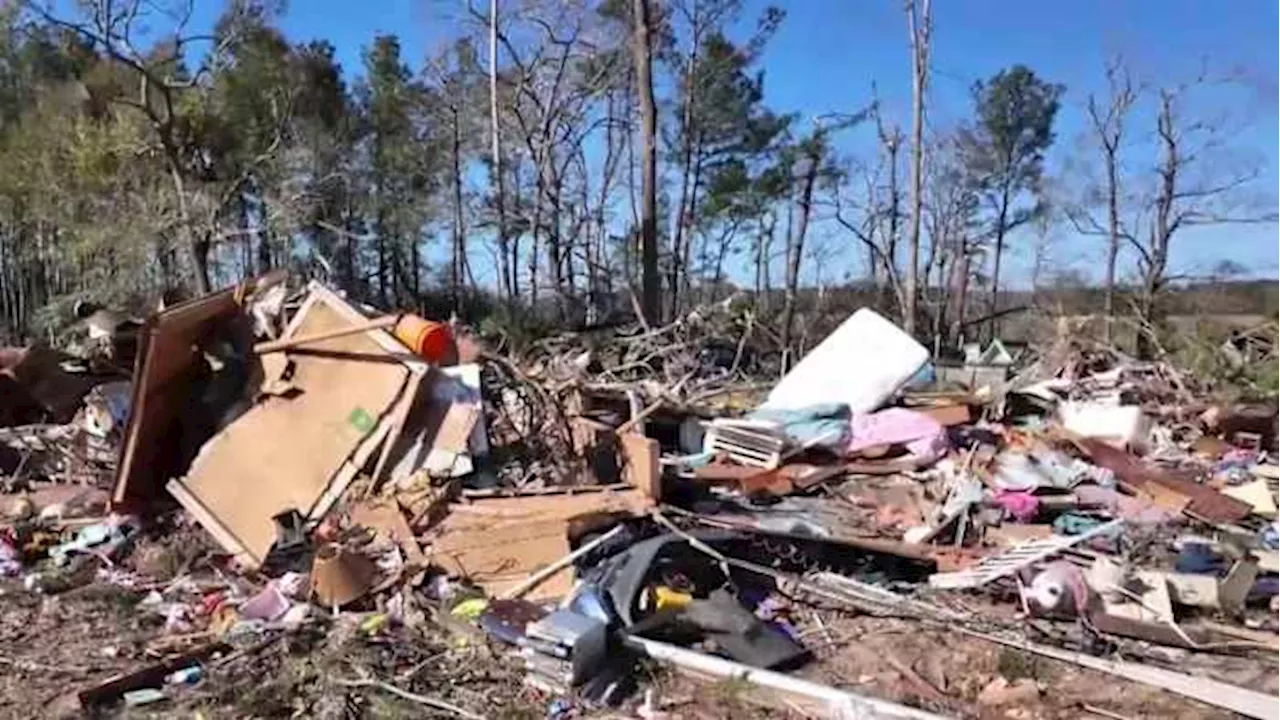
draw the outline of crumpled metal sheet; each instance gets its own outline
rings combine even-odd
[[[1252,511],[1252,506],[1194,481],[1157,468],[1124,451],[1112,447],[1100,441],[1086,438],[1077,442],[1088,453],[1093,462],[1112,471],[1120,482],[1142,492],[1152,485],[1187,497],[1190,501],[1185,510],[1189,514],[1213,523],[1235,523],[1247,517]]]
[[[117,446],[111,440],[95,437],[77,424],[35,424],[0,429],[0,447],[10,451],[16,458],[16,465],[8,470],[24,478],[41,478],[58,482],[97,485],[109,479],[114,474]]]

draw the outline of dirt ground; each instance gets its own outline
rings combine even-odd
[[[1171,693],[1076,666],[942,630],[932,630],[907,621],[862,617],[827,624],[839,645],[817,651],[819,661],[802,673],[813,680],[931,710],[942,715],[961,717],[1062,720],[1095,716],[1088,708],[1095,708],[1127,718],[1156,718],[1175,720],[1234,717],[1231,713]],[[1000,677],[1010,683],[1035,684],[1035,691],[1001,704],[984,703],[983,691]],[[1262,692],[1277,693],[1275,668],[1259,677],[1256,663],[1249,663],[1252,683],[1239,676],[1234,682]]]
[[[545,718],[556,700],[522,685],[519,660],[473,633],[427,623],[424,633],[402,628],[370,635],[346,616],[288,635],[264,648],[223,663],[209,662],[206,679],[191,687],[172,688],[169,702],[138,708],[115,707],[97,714],[109,717],[237,717],[395,718],[420,717],[431,709],[375,687],[349,687],[363,679],[383,679],[406,691],[439,699],[484,717]],[[945,716],[1023,720],[1095,717],[1092,708],[1124,718],[1198,719],[1231,717],[1230,713],[1156,689],[905,620],[827,615],[819,631],[811,628],[804,639],[816,658],[798,674],[830,685],[931,710]],[[113,675],[136,669],[148,663],[147,641],[161,634],[160,621],[135,608],[143,593],[94,584],[55,596],[38,595],[9,582],[0,591],[0,718],[83,717],[69,709],[69,695]],[[766,705],[741,682],[692,682],[648,663],[639,669],[653,706],[668,718],[803,717],[798,710]],[[1275,667],[1261,670],[1256,662],[1183,653],[1181,670],[1196,673],[1211,665],[1217,678],[1263,692],[1278,692]],[[643,689],[621,712],[578,709],[557,717],[633,717],[646,694]],[[992,682],[1017,688],[993,704]]]

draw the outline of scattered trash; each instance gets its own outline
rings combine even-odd
[[[297,287],[281,272],[164,310],[125,330],[137,334],[134,376],[75,375],[48,349],[1,350],[0,445],[0,577],[55,606],[88,591],[121,594],[117,612],[138,614],[149,665],[137,662],[124,639],[91,654],[121,674],[87,679],[73,698],[84,709],[171,703],[176,714],[238,671],[253,678],[257,663],[335,651],[354,675],[323,682],[462,717],[491,716],[479,692],[453,692],[452,670],[491,661],[482,673],[552,718],[626,706],[642,717],[678,717],[681,700],[648,684],[634,664],[642,656],[685,673],[737,681],[782,709],[827,717],[973,715],[979,705],[1032,718],[1040,705],[1066,716],[1078,709],[1053,681],[1029,668],[1040,655],[1101,670],[1117,689],[1147,684],[1254,717],[1271,717],[1243,667],[1263,669],[1278,643],[1274,610],[1280,565],[1274,437],[1244,406],[1199,402],[1171,368],[1108,353],[1034,357],[1004,341],[973,349],[963,369],[930,362],[926,349],[870,309],[854,313],[774,384],[743,382],[741,346],[720,355],[688,324],[584,341],[571,333],[514,356],[494,355],[454,324],[361,306],[320,282]],[[802,679],[797,668],[860,658],[858,693]],[[1155,667],[1172,650],[1196,660],[1195,678]],[[661,368],[641,360],[663,342],[674,343]],[[981,375],[992,382],[960,390],[944,382]],[[1130,660],[1123,664],[1090,656],[1112,648]]]

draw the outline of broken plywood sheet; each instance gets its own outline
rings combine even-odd
[[[1277,515],[1277,501],[1266,479],[1260,478],[1249,483],[1224,489],[1222,494],[1247,503],[1252,507],[1253,513],[1265,518],[1274,519]]]
[[[636,490],[617,493],[596,493],[570,496],[499,498],[452,506],[450,514],[435,529],[430,551],[432,562],[453,575],[468,577],[493,597],[516,586],[531,574],[559,560],[570,552],[569,533],[574,518],[605,513],[639,514],[648,510],[653,504]],[[533,590],[527,599],[536,601],[562,597],[572,587],[573,572],[570,566]]]
[[[400,397],[411,372],[381,343],[367,333],[326,340],[294,354],[293,384],[301,391],[293,398],[267,397],[204,445],[186,478],[169,483],[171,492],[228,548],[249,565],[261,564],[275,539],[274,515],[293,508],[309,517],[337,475],[354,476],[388,431],[382,421]],[[323,294],[313,293],[294,319],[287,336],[320,332],[352,324],[349,315]]]
[[[1143,623],[1169,623],[1174,621],[1173,598],[1167,574],[1154,571],[1139,571],[1135,572],[1134,577],[1123,583],[1123,593],[1117,592],[1119,599],[1113,602],[1104,599],[1106,615],[1117,618],[1122,618]]]
[[[655,500],[660,500],[662,495],[662,472],[660,462],[660,447],[658,441],[637,433],[625,433],[619,438],[624,462],[624,480],[646,496]]]
[[[1218,579],[1212,575],[1195,575],[1187,573],[1162,573],[1172,593],[1172,597],[1182,605],[1189,605],[1214,610],[1223,610],[1232,614],[1244,609],[1244,602],[1258,577],[1258,562],[1254,560],[1238,560],[1231,568],[1225,578]]]
[[[568,519],[553,519],[515,523],[497,519],[485,524],[476,525],[465,529],[450,529],[447,520],[441,526],[441,535],[432,544],[431,560],[453,576],[466,578],[485,590],[487,596],[496,597],[517,586],[530,575],[550,565],[571,552],[568,537]],[[526,599],[533,601],[556,599],[568,593],[573,583],[573,572],[571,566],[550,577],[545,583],[534,589]]]
[[[112,499],[114,505],[140,505],[154,500],[167,479],[182,472],[184,439],[182,417],[188,405],[192,381],[205,361],[197,347],[199,342],[242,312],[239,300],[246,286],[256,292],[274,286],[285,279],[286,273],[280,271],[266,275],[244,284],[173,306],[149,317],[138,334],[139,345],[133,370],[134,381],[130,403],[131,409],[122,440]]]
[[[398,545],[401,549],[406,563],[414,567],[425,567],[426,560],[398,504],[393,501],[370,500],[358,504],[351,509],[350,519],[353,523],[374,530],[376,534]]]
[[[502,498],[489,498],[450,506],[451,516],[447,521],[456,526],[483,521],[474,518],[502,518],[514,521],[551,517],[567,519],[590,514],[609,513],[646,514],[653,506],[653,502],[638,491],[628,489],[621,491],[608,491],[563,495],[529,496]]]
[[[1235,523],[1252,513],[1252,506],[1194,481],[1148,464],[1128,452],[1113,448],[1093,438],[1079,438],[1076,442],[1089,456],[1094,463],[1112,471],[1121,485],[1126,489],[1152,496],[1159,504],[1163,495],[1183,496],[1190,501],[1185,510],[1187,514],[1215,523]]]

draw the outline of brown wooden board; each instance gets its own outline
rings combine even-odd
[[[449,515],[433,529],[430,553],[432,563],[454,575],[468,577],[495,597],[516,586],[529,575],[559,560],[570,552],[569,535],[579,519],[608,514],[634,515],[647,511],[652,505],[651,501],[634,490],[619,492],[603,492],[566,496],[498,498],[451,506]],[[536,588],[526,598],[532,600],[545,600],[563,596],[572,587],[573,569],[567,568]]]
[[[240,288],[229,288],[213,294],[176,305],[149,317],[139,332],[129,416],[123,435],[112,498],[115,505],[145,504],[155,499],[168,479],[185,471],[177,465],[181,459],[181,414],[188,401],[191,381],[204,359],[196,348],[197,343],[219,325],[236,317],[242,310],[236,298],[241,294]],[[259,277],[246,285],[257,292],[283,281],[286,273],[278,272]]]
[[[1127,452],[1113,448],[1098,440],[1080,437],[1077,442],[1094,463],[1112,471],[1122,486],[1134,492],[1144,493],[1158,500],[1171,494],[1184,496],[1190,500],[1184,511],[1188,514],[1215,523],[1235,523],[1252,513],[1252,506],[1192,480],[1148,464]]]
[[[292,382],[301,392],[290,398],[268,396],[212,439],[201,450],[186,478],[172,484],[182,486],[175,494],[208,528],[212,517],[220,529],[209,528],[222,541],[226,535],[233,537],[249,564],[261,564],[275,539],[274,515],[294,508],[306,516],[324,496],[335,476],[346,468],[352,476],[375,449],[374,442],[364,442],[370,435],[387,433],[381,424],[400,397],[411,372],[367,333],[326,340],[293,353],[294,371]],[[350,324],[349,319],[327,302],[308,302],[296,317],[289,334],[314,333]]]
[[[467,578],[481,587],[491,596],[498,596],[522,582],[527,576],[553,563],[571,552],[568,537],[569,519],[552,517],[531,521],[512,522],[497,518],[462,529],[449,528],[446,520],[439,538],[432,545],[431,561],[452,575]],[[566,568],[532,591],[527,599],[536,601],[563,597],[572,586],[573,574],[571,568]]]
[[[660,447],[657,440],[635,433],[625,433],[620,438],[624,463],[623,479],[648,497],[656,501],[660,500],[662,495],[662,472],[660,462]]]

